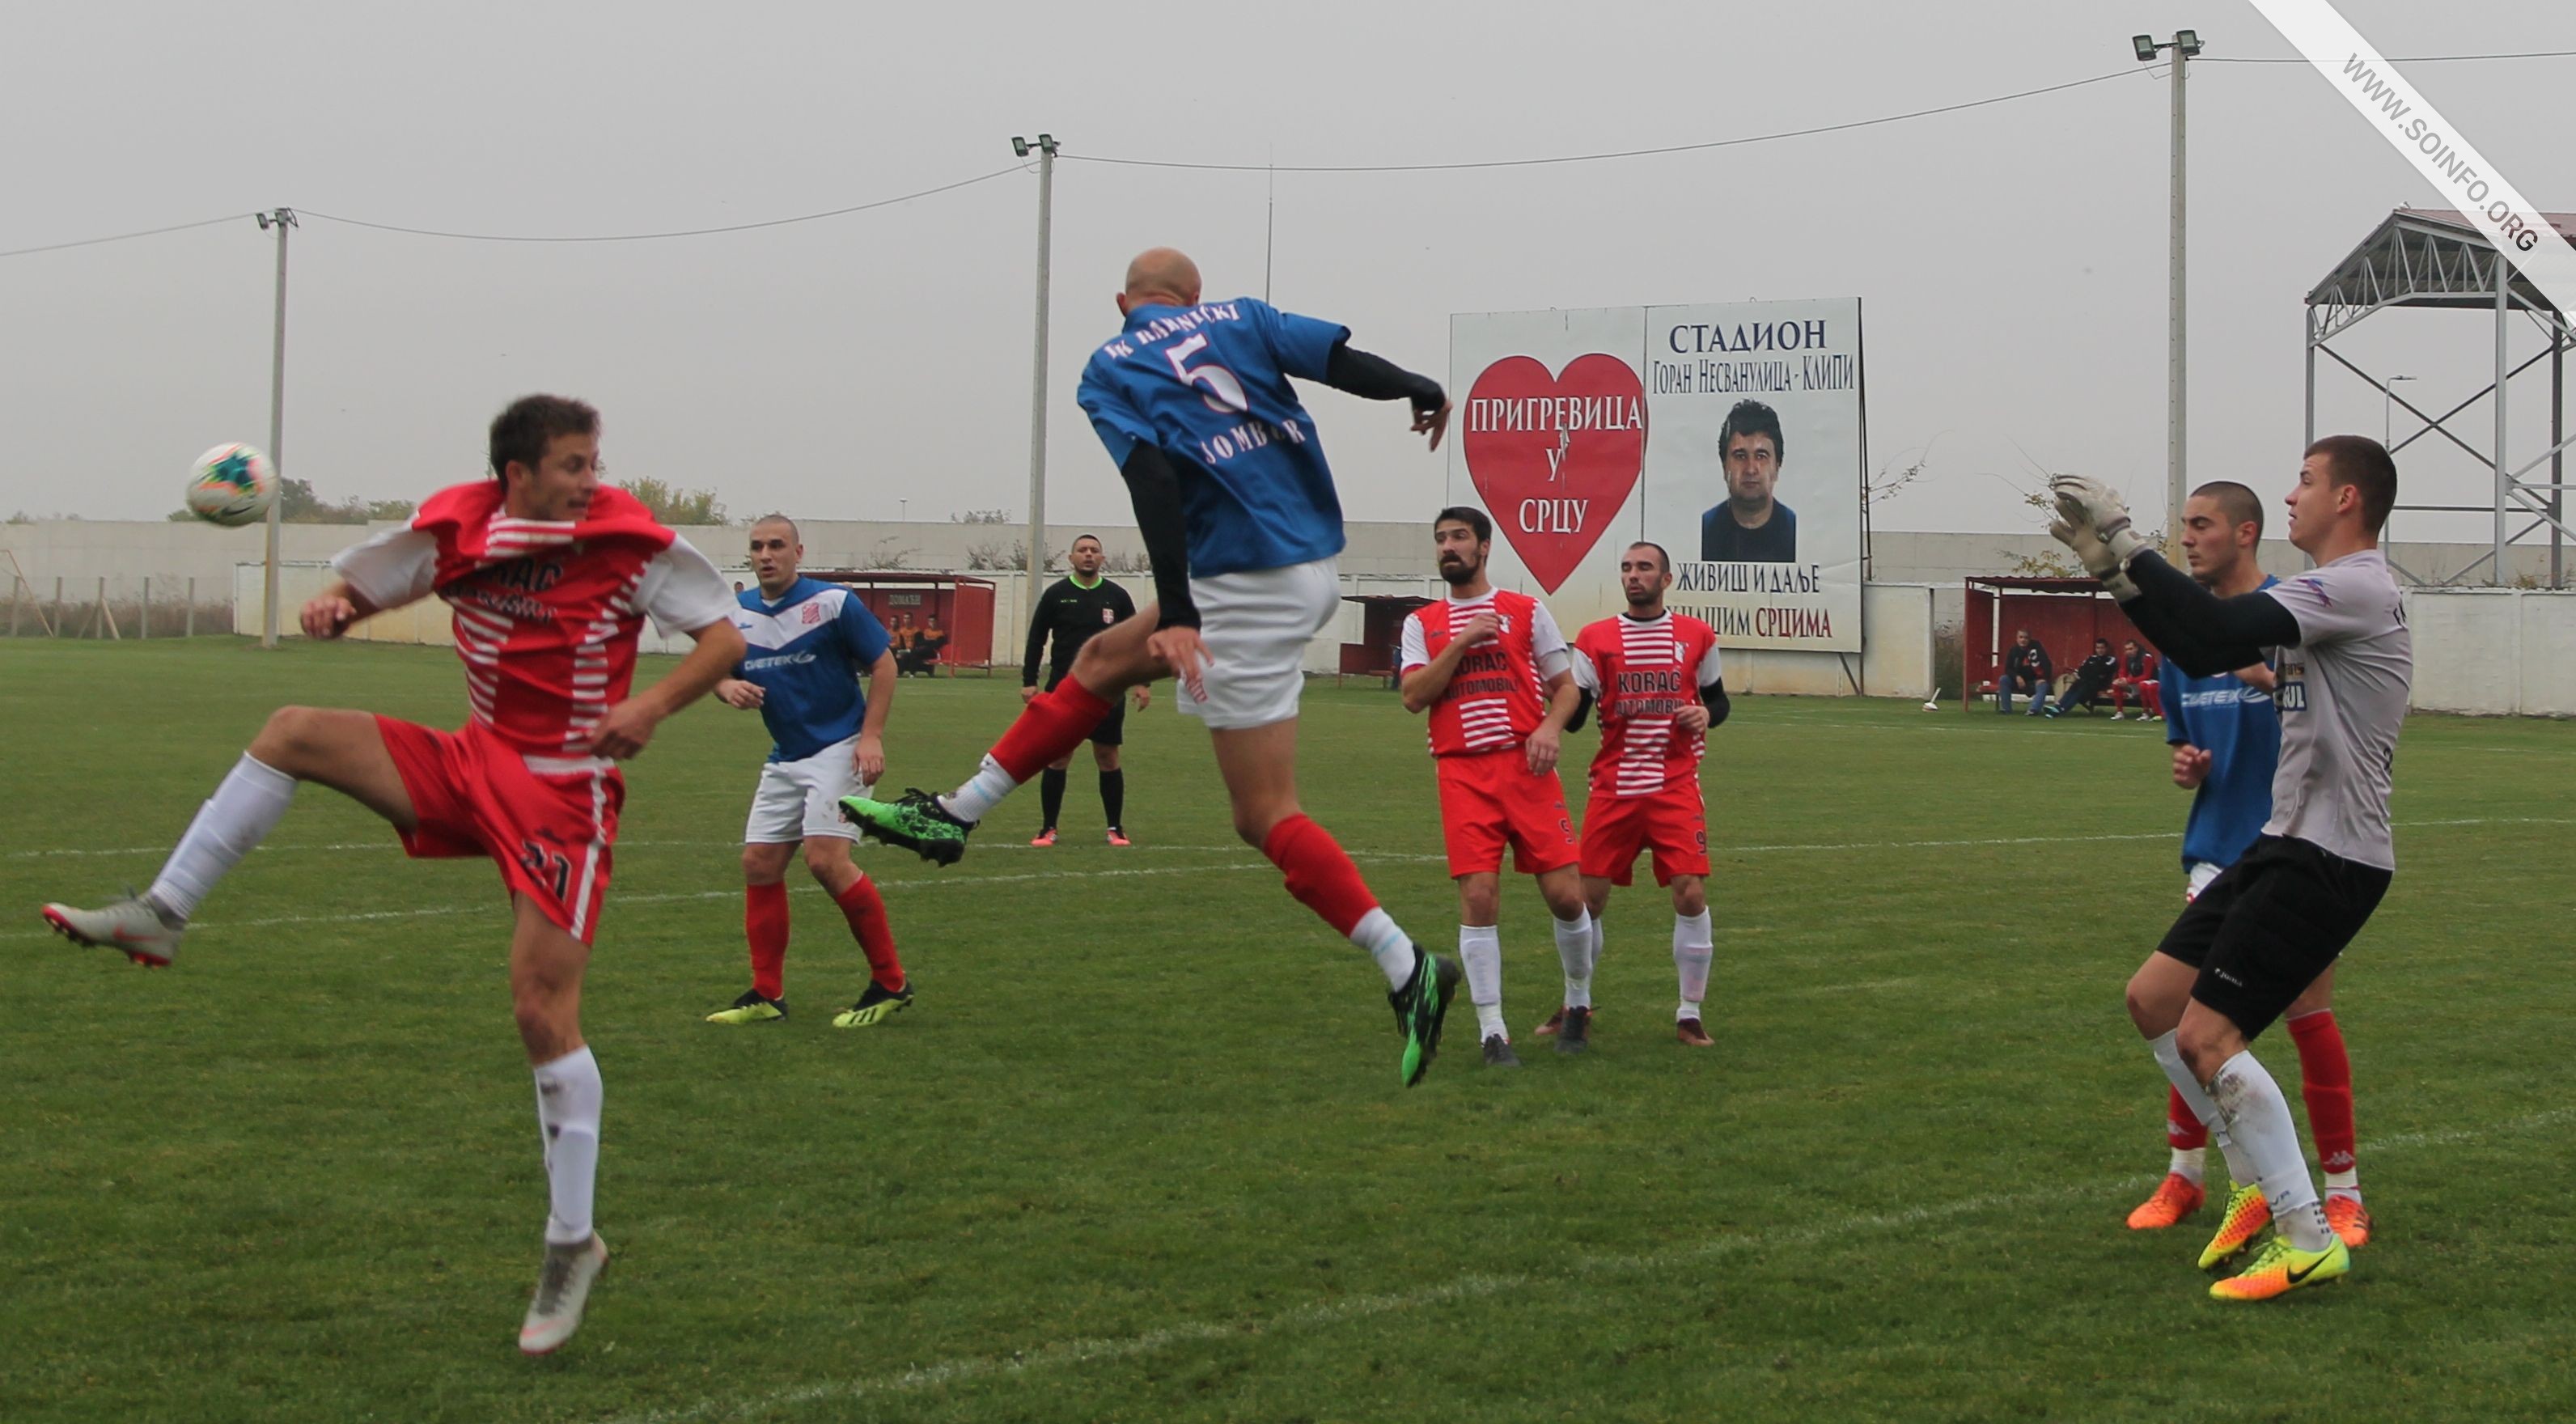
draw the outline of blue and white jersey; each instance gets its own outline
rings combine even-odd
[[[1080,381],[1078,398],[1116,465],[1122,467],[1139,443],[1154,445],[1172,461],[1182,481],[1190,574],[1205,576],[1292,566],[1336,555],[1345,546],[1340,506],[1313,422],[1288,377],[1321,381],[1334,347],[1350,335],[1343,326],[1285,313],[1248,296],[1183,308],[1143,304],[1130,311],[1123,333],[1095,350]]]
[[[2232,864],[2251,846],[2271,816],[2273,783],[2281,747],[2281,721],[2273,697],[2226,672],[2202,678],[2185,674],[2166,659],[2161,684],[2169,744],[2189,744],[2211,752],[2211,769],[2192,802],[2181,853],[2184,864],[2203,860],[2222,867]],[[2279,581],[2267,576],[2262,586],[2268,588]]]
[[[747,642],[746,654],[733,674],[764,689],[761,714],[775,742],[768,761],[800,761],[859,733],[866,708],[859,680],[889,648],[889,633],[855,593],[845,587],[801,577],[778,602],[767,602],[756,585],[741,592],[731,621]]]

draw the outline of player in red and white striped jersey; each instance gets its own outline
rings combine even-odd
[[[1572,672],[1587,707],[1598,706],[1602,740],[1590,770],[1590,794],[1583,826],[1581,875],[1593,926],[1592,961],[1597,968],[1604,910],[1612,887],[1630,885],[1637,855],[1650,849],[1657,883],[1670,889],[1675,916],[1672,945],[1679,983],[1676,1038],[1687,1046],[1711,1046],[1701,1015],[1714,946],[1704,884],[1709,871],[1704,804],[1697,772],[1707,730],[1724,721],[1729,709],[1714,632],[1705,622],[1666,610],[1663,597],[1673,581],[1669,557],[1661,545],[1642,541],[1624,551],[1620,568],[1627,611],[1584,627],[1575,639]],[[1571,996],[1563,1013],[1570,1023],[1575,1005]]]
[[[391,823],[413,857],[490,856],[510,891],[515,921],[509,960],[516,1022],[534,1072],[550,1193],[546,1261],[519,1342],[528,1354],[551,1352],[578,1328],[590,1285],[608,1256],[591,1223],[602,1092],[598,1067],[580,1032],[579,997],[625,792],[615,762],[640,753],[663,718],[704,696],[741,656],[744,643],[729,621],[734,600],[712,564],[629,495],[600,483],[598,412],[577,400],[531,395],[505,409],[489,431],[492,478],[434,494],[408,526],[372,537],[334,560],[339,578],[301,610],[306,635],[334,639],[360,618],[434,594],[451,605],[472,715],[461,731],[444,732],[361,711],[287,707],[276,712],[199,813],[149,891],[96,911],[48,904],[44,917],[69,937],[167,966],[198,903],[282,818],[299,782],[313,781],[347,794]],[[645,615],[696,647],[650,690],[628,696]]]
[[[1501,1008],[1501,954],[1498,927],[1499,872],[1503,847],[1510,844],[1515,871],[1533,875],[1554,917],[1561,961],[1570,975],[1590,957],[1591,930],[1577,871],[1578,847],[1557,773],[1560,733],[1577,706],[1565,638],[1544,605],[1522,593],[1493,589],[1485,574],[1492,526],[1481,510],[1455,506],[1438,514],[1432,531],[1440,573],[1452,588],[1448,598],[1410,613],[1402,627],[1401,695],[1408,711],[1428,712],[1429,740],[1437,771],[1449,870],[1460,892],[1460,954],[1480,1023],[1484,1063],[1517,1067]],[[1558,1040],[1562,1052],[1581,1052],[1588,1041],[1579,1022]]]

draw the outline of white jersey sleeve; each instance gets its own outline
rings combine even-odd
[[[1590,654],[1578,646],[1571,649],[1571,670],[1577,687],[1598,697],[1602,690],[1602,683],[1597,664]]]
[[[2380,633],[2390,622],[2395,590],[2384,563],[2374,552],[2367,557],[2351,556],[2294,576],[2261,590],[2294,615],[2300,630],[2300,646],[2313,646]]]
[[[1695,686],[1704,687],[1720,683],[1722,679],[1722,650],[1713,640],[1694,673]]]
[[[720,622],[728,622],[739,603],[712,563],[684,538],[675,536],[671,545],[652,558],[637,591],[637,602],[666,636],[692,634]]]
[[[1545,604],[1533,602],[1531,625],[1533,659],[1542,679],[1550,681],[1569,672],[1572,660],[1568,642]]]
[[[1417,612],[1406,615],[1401,628],[1398,667],[1399,674],[1424,666],[1430,661],[1427,651],[1427,644],[1422,622]]]
[[[435,536],[407,526],[383,530],[336,555],[331,567],[358,597],[378,611],[400,607],[420,600],[432,591],[437,553]]]

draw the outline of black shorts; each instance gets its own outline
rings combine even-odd
[[[1128,705],[1127,695],[1123,692],[1111,698],[1112,710],[1093,730],[1088,739],[1094,745],[1115,747],[1123,744],[1123,725]],[[1062,679],[1051,676],[1044,686],[1044,690],[1052,692]]]
[[[2391,872],[2335,856],[2304,840],[2265,835],[2200,893],[2173,925],[2156,950],[2200,970],[2191,997],[2228,1018],[2250,1040],[2269,1027],[2318,976],[2331,967],[2373,913],[2392,880]]]

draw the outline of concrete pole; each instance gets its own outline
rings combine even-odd
[[[280,498],[271,502],[266,518],[263,587],[263,648],[274,649],[278,643],[280,618],[279,593],[283,479],[282,446],[283,386],[285,367],[288,229],[297,224],[293,210],[282,207],[257,216],[262,229],[275,227],[277,239],[271,423],[267,452],[274,478],[280,482]]]
[[[2500,587],[2510,581],[2508,567],[2508,503],[2512,479],[2507,452],[2508,427],[2507,384],[2509,378],[2508,353],[2511,265],[2499,251],[2495,257],[2496,290],[2495,331],[2493,546],[2490,583]]]
[[[1052,163],[1059,147],[1051,135],[1041,133],[1033,145],[1039,156],[1038,249],[1037,253],[1033,364],[1026,609],[1036,609],[1046,564],[1045,473],[1051,272],[1051,209]],[[1026,154],[1020,140],[1014,146]]]
[[[2170,201],[2168,509],[2166,527],[2168,541],[2179,537],[2181,513],[2186,497],[2187,376],[2186,369],[2186,157],[2185,87],[2188,59],[2178,42],[2172,50]]]

